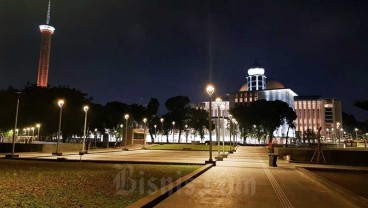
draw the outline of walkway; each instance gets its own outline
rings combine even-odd
[[[257,147],[239,147],[237,152],[222,162],[217,162],[217,166],[212,168],[172,195],[155,207],[159,207],[220,207],[263,207],[267,208],[274,207],[298,207],[302,208],[306,207],[331,207],[335,208],[352,207],[357,207],[349,201],[341,197],[335,193],[316,182],[300,174],[293,166],[282,161],[278,162],[279,168],[268,167],[268,158],[266,149]]]

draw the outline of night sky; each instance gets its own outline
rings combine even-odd
[[[52,0],[50,25],[56,28],[52,41],[49,81],[50,86],[67,85],[79,89],[93,97],[95,102],[103,104],[110,101],[144,104],[152,97],[158,98],[162,105],[167,98],[179,95],[189,96],[192,102],[199,102],[207,99],[204,89],[207,82],[212,81],[216,87],[216,95],[221,95],[231,92],[236,92],[246,81],[247,70],[257,59],[265,69],[267,77],[277,80],[300,95],[321,95],[328,98],[334,97],[342,99],[344,111],[353,114],[360,119],[368,119],[367,113],[352,106],[353,101],[359,99],[367,99],[368,81],[368,0],[212,0]],[[48,0],[0,0],[0,88],[4,89],[9,86],[23,88],[27,82],[36,83],[40,42],[39,24],[45,24]]]

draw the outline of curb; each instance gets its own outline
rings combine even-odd
[[[135,161],[109,160],[84,160],[68,159],[63,157],[59,157],[54,159],[34,158],[12,158],[12,160],[36,161],[51,162],[69,162],[96,163],[101,163],[120,164],[155,164],[174,165],[203,165],[206,163],[202,163],[188,162],[189,163],[183,162],[167,162],[161,161],[163,162],[157,161]],[[1,159],[6,159],[4,158],[0,158]]]
[[[359,196],[351,191],[340,186],[321,177],[301,167],[296,167],[297,171],[304,176],[308,177],[308,178],[317,182],[330,189],[338,194],[342,197],[352,202],[356,205],[360,207],[368,207],[368,200],[364,197]]]
[[[162,188],[154,194],[150,195],[147,196],[128,206],[126,207],[129,208],[135,208],[139,207],[146,208],[153,207],[155,206],[180,189],[202,174],[214,166],[212,164],[208,164],[203,167],[193,172],[186,175],[186,176],[182,177],[170,184],[169,184]]]

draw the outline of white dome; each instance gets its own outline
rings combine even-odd
[[[263,69],[265,68],[256,67],[254,68],[252,68],[248,69],[248,74],[249,76],[258,75],[264,75],[265,70]]]

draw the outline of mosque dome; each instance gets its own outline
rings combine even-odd
[[[240,89],[239,91],[248,91],[248,85],[246,82]]]
[[[278,89],[282,89],[286,87],[281,83],[275,80],[269,79],[267,79],[266,84],[266,90]]]
[[[286,87],[281,83],[278,81],[271,79],[267,79],[266,84],[266,90],[278,89],[282,89]],[[239,91],[248,91],[248,84],[246,83],[243,85],[242,85]]]

